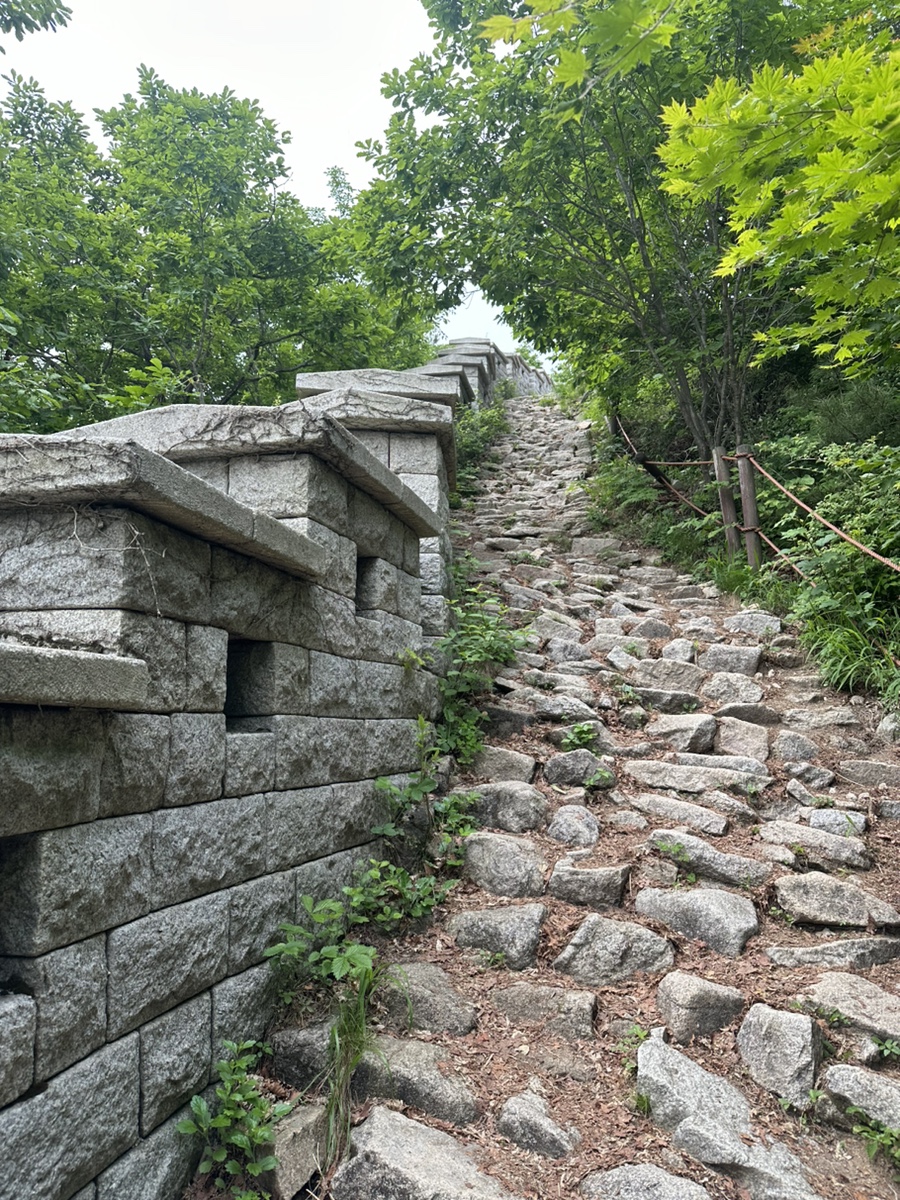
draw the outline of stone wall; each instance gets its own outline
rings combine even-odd
[[[1,1200],[175,1200],[191,1170],[192,1145],[174,1131],[186,1098],[209,1085],[222,1040],[260,1036],[271,1014],[270,973],[262,955],[281,922],[296,919],[298,896],[336,894],[371,847],[371,829],[385,817],[374,779],[416,767],[416,717],[437,715],[437,678],[427,670],[401,666],[404,649],[421,650],[447,627],[448,565],[447,492],[454,479],[453,408],[472,399],[468,364],[441,361],[418,373],[356,372],[300,377],[297,401],[280,408],[174,405],[49,437],[0,437],[0,1080]],[[474,367],[487,388],[510,364],[488,344]]]

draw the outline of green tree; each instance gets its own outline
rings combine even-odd
[[[503,306],[517,333],[544,351],[563,351],[606,396],[635,398],[650,374],[656,377],[681,426],[702,451],[728,436],[740,438],[755,386],[750,371],[753,330],[771,326],[794,301],[787,278],[771,280],[751,271],[738,282],[713,275],[729,240],[723,202],[713,194],[692,205],[662,189],[663,104],[692,97],[721,73],[749,79],[755,63],[794,61],[793,42],[828,18],[828,2],[798,7],[765,0],[735,6],[728,0],[677,0],[646,24],[647,4],[527,4],[497,0],[464,0],[428,6],[439,33],[434,53],[385,78],[385,90],[397,110],[383,141],[363,148],[380,172],[377,181],[360,198],[356,213],[375,245],[384,281],[410,280],[438,305],[453,306],[468,280],[477,281],[490,300]],[[483,37],[486,21],[489,34],[516,38],[514,53],[499,54]]]
[[[366,278],[365,252],[344,217],[305,209],[287,189],[283,149],[286,138],[255,104],[227,90],[213,95],[170,87],[149,69],[141,68],[138,92],[99,116],[110,149],[102,155],[89,141],[83,122],[69,105],[49,102],[37,84],[13,76],[9,96],[0,108],[0,185],[9,200],[0,213],[0,320],[8,342],[0,366],[0,417],[6,429],[61,428],[136,406],[180,400],[270,404],[293,398],[296,371],[374,365],[409,367],[427,359],[429,325],[399,290],[376,296]]]
[[[791,319],[755,329],[760,359],[784,356],[799,344],[811,345],[817,355],[853,374],[877,364],[896,363],[900,331],[897,303],[900,285],[900,54],[878,13],[807,40],[801,48],[809,60],[795,71],[768,65],[756,71],[748,85],[733,78],[718,79],[695,104],[672,103],[664,114],[670,137],[660,151],[667,168],[666,190],[702,206],[714,195],[726,197],[731,237],[714,274],[738,286],[749,272],[773,282],[788,272],[797,280],[798,306]]]
[[[59,26],[66,26],[72,10],[54,0],[0,0],[0,31],[4,34],[13,33],[18,40],[23,40],[25,34],[45,29],[55,30]],[[5,53],[1,44],[0,53]]]

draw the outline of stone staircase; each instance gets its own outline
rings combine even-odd
[[[367,1102],[352,1138],[352,1155],[330,1185],[334,1200],[490,1200],[585,1196],[594,1200],[892,1200],[900,1194],[884,1155],[870,1160],[853,1124],[900,1129],[900,911],[898,840],[900,762],[890,740],[894,724],[860,696],[849,700],[825,688],[778,617],[736,604],[611,538],[591,535],[578,482],[590,465],[585,428],[531,397],[508,402],[511,429],[484,468],[477,501],[459,517],[456,544],[480,560],[479,574],[504,596],[512,623],[531,630],[514,666],[500,673],[489,705],[488,747],[454,788],[477,791],[480,830],[467,841],[465,877],[431,927],[395,942],[389,955],[407,971],[413,1022],[398,992],[378,1012],[380,1054],[369,1056],[355,1086]],[[321,1031],[287,1030],[276,1036],[276,1070],[286,1081],[302,1086],[321,1055]]]

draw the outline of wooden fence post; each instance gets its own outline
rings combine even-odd
[[[724,459],[724,448],[715,446],[712,450],[713,464],[726,540],[728,561],[732,560],[740,547],[736,507],[729,466]]]
[[[744,444],[737,447],[738,467],[746,551],[749,567],[754,571],[759,570],[762,560],[761,540],[758,533],[759,523],[755,483],[755,471],[748,458],[753,454],[752,446]]]

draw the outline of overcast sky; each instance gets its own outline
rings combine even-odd
[[[155,69],[170,85],[214,92],[228,86],[242,96],[258,100],[268,116],[293,137],[285,153],[292,172],[290,186],[305,206],[328,206],[324,170],[333,165],[344,167],[354,187],[362,187],[369,177],[369,165],[356,157],[355,142],[381,136],[392,109],[380,92],[380,74],[396,67],[401,69],[432,44],[432,34],[420,0],[121,0],[67,0],[74,14],[67,28],[29,35],[21,43],[7,37],[0,72],[35,76],[53,100],[69,100],[88,117],[94,108],[110,108],[137,85],[137,67],[142,63]],[[512,332],[495,320],[495,311],[478,295],[444,323],[446,337],[491,336],[504,350],[513,347]]]

